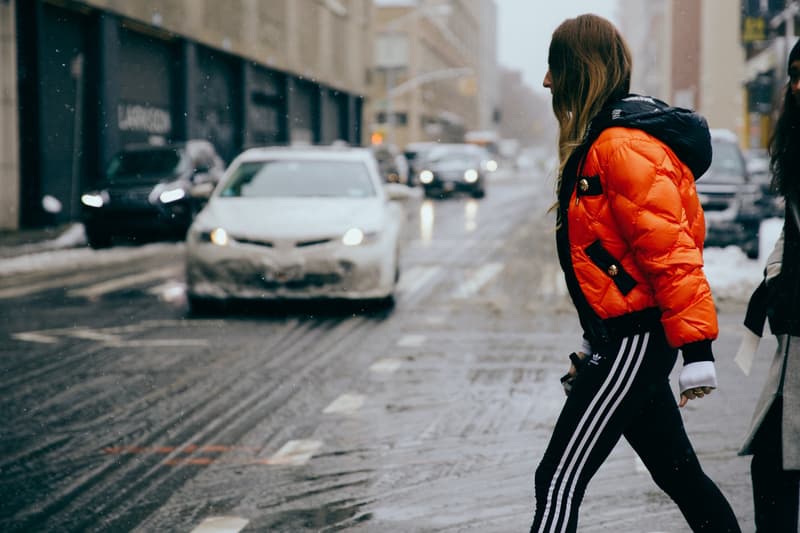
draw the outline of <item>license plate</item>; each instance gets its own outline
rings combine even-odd
[[[445,182],[444,185],[444,190],[447,191],[453,191],[455,188],[455,184],[452,182]]]
[[[267,279],[271,278],[280,283],[285,283],[301,279],[303,275],[302,270],[299,266],[292,266],[290,267],[286,267],[276,270],[271,273],[267,273]]]

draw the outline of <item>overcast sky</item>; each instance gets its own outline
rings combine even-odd
[[[552,32],[564,19],[591,12],[604,17],[616,23],[616,0],[495,0],[498,10],[498,52],[500,64],[510,68],[522,71],[525,81],[534,88],[544,90],[541,85],[547,66],[547,52]]]

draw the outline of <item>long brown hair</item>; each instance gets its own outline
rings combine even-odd
[[[772,173],[771,187],[781,196],[794,195],[800,195],[800,134],[800,109],[788,83],[785,90],[782,108],[769,144],[770,166]]]
[[[564,167],[569,157],[583,139],[592,118],[610,101],[621,98],[629,93],[632,64],[631,53],[624,39],[614,25],[604,18],[590,13],[566,20],[554,31],[549,48],[548,60],[552,86],[552,107],[559,126],[558,149],[560,162],[556,190],[560,189]]]

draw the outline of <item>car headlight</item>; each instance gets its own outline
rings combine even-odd
[[[363,243],[365,238],[365,234],[361,229],[357,228],[351,228],[345,232],[342,238],[342,243],[347,246],[357,246]]]
[[[474,169],[469,169],[465,171],[464,176],[464,180],[469,183],[473,183],[477,181],[479,176],[477,171]]]
[[[344,234],[341,241],[346,246],[355,246],[366,245],[374,242],[379,239],[380,232],[378,231],[365,232],[359,228],[355,227],[347,230]]]
[[[165,204],[174,202],[184,198],[186,194],[185,190],[181,188],[173,189],[166,190],[160,193],[159,198],[160,201]]]
[[[216,228],[209,231],[202,231],[197,234],[200,241],[214,244],[220,246],[226,246],[230,244],[231,240],[226,230],[222,228]]]
[[[429,170],[424,170],[420,172],[419,178],[420,182],[424,184],[428,184],[432,183],[434,176],[433,172]]]
[[[105,203],[105,199],[103,195],[98,193],[89,193],[81,195],[81,201],[84,205],[89,207],[98,208],[102,207]]]
[[[498,169],[499,165],[498,165],[497,161],[493,160],[488,160],[485,165],[487,170],[490,172],[494,172]]]

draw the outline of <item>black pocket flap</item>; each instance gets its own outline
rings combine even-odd
[[[637,284],[636,280],[629,275],[622,266],[602,245],[601,240],[597,240],[589,246],[585,250],[590,260],[607,274],[619,289],[623,295],[627,295]]]
[[[603,193],[599,175],[594,176],[580,176],[576,182],[577,196],[597,196]]]

